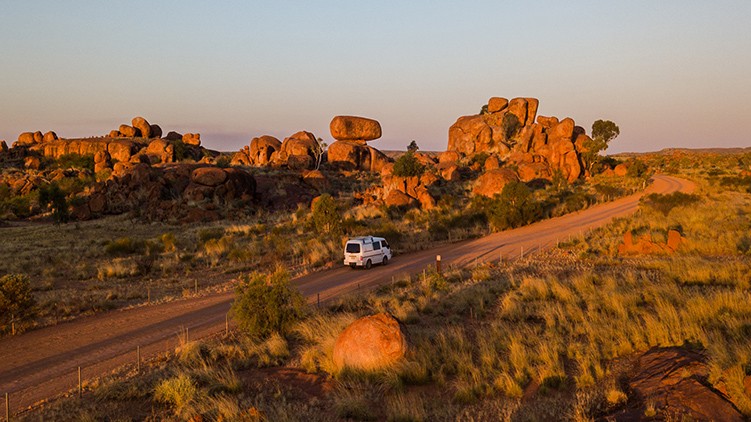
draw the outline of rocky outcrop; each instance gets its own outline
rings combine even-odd
[[[272,158],[276,152],[281,149],[281,143],[277,138],[267,135],[254,138],[250,141],[249,146],[246,146],[241,150],[233,155],[231,162],[232,165],[265,166],[272,164]]]
[[[330,123],[330,130],[332,137],[338,141],[351,141],[364,144],[365,142],[377,139],[381,137],[381,127],[378,121],[368,118],[352,116],[335,116]]]
[[[150,163],[154,164],[159,163],[170,163],[175,161],[175,149],[173,144],[165,140],[160,139],[156,139],[151,141],[145,149],[139,153],[149,157]]]
[[[644,420],[647,414],[651,420],[671,420],[675,419],[705,421],[742,421],[747,420],[733,404],[725,393],[710,384],[710,369],[703,354],[680,347],[652,348],[636,359],[628,377],[624,380],[630,392],[629,399],[623,408],[607,416],[602,420]]]
[[[98,183],[91,188],[84,202],[87,209],[81,209],[81,215],[86,215],[87,210],[91,215],[104,214],[119,214],[125,212],[135,213],[147,219],[180,221],[185,222],[211,220],[226,217],[229,205],[237,201],[244,203],[252,203],[256,189],[255,179],[246,171],[233,168],[222,169],[217,167],[195,164],[173,164],[157,167],[142,163],[116,163],[111,177],[106,182]]]
[[[584,173],[581,155],[588,137],[582,128],[575,125],[573,119],[567,118],[560,121],[554,117],[537,116],[539,101],[533,98],[515,98],[510,101],[499,97],[493,97],[488,102],[487,113],[460,117],[449,129],[448,151],[469,157],[483,152],[494,155],[507,166],[526,167],[524,175],[519,175],[524,181],[533,176],[550,180],[553,174],[559,171],[572,183]]]
[[[290,168],[298,170],[307,169],[312,169],[315,162],[315,152],[317,147],[318,141],[312,133],[304,131],[300,131],[285,139],[282,143],[278,151],[272,154],[271,161],[276,165],[285,165]]]
[[[202,145],[201,144],[200,135],[199,133],[187,133],[183,135],[182,136],[182,142],[187,145],[198,146]]]
[[[333,361],[337,370],[352,369],[364,371],[377,371],[390,367],[403,359],[408,350],[408,343],[407,338],[398,321],[388,314],[382,313],[371,316],[360,318],[348,326],[337,338],[333,351]]]
[[[402,206],[406,205],[411,206],[419,204],[422,209],[433,209],[437,203],[429,191],[429,187],[433,185],[439,181],[438,177],[426,171],[422,176],[405,177],[390,175],[382,176],[383,187],[382,190],[382,196],[387,206]]]

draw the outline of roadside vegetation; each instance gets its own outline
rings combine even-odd
[[[274,329],[241,323],[267,314],[269,306],[240,307],[246,315],[236,314],[242,328],[224,336],[199,342],[184,342],[172,353],[153,360],[142,375],[126,369],[119,375],[94,382],[83,400],[60,400],[27,415],[28,419],[101,419],[106,418],[184,420],[200,416],[204,420],[532,420],[594,420],[610,414],[636,399],[623,379],[635,358],[650,348],[676,346],[700,352],[708,359],[708,384],[725,393],[741,412],[751,418],[751,398],[743,387],[751,372],[751,347],[749,327],[751,319],[751,239],[751,195],[740,185],[724,184],[708,173],[719,165],[712,159],[673,173],[696,180],[698,189],[691,195],[659,195],[645,198],[636,214],[561,244],[557,248],[513,262],[490,262],[467,268],[448,268],[441,275],[430,269],[419,275],[403,277],[370,293],[342,298],[321,308],[290,308],[288,318]],[[375,374],[337,372],[332,362],[333,345],[340,331],[359,316],[385,311],[404,322],[412,346],[403,365]],[[674,254],[623,256],[617,250],[627,232],[649,235],[655,241],[665,240],[668,230],[680,231],[683,242]],[[240,293],[273,304],[273,297],[283,297],[285,274],[281,270],[269,275],[250,275]],[[397,233],[421,220],[407,212],[400,221],[390,220]],[[520,187],[509,188],[508,197],[536,198],[540,191],[526,192]],[[498,211],[497,222],[523,221],[528,216]],[[204,242],[217,241],[236,231],[224,229],[211,235],[203,231]],[[732,164],[722,176],[739,178],[738,164]],[[492,220],[478,215],[478,227],[488,230]],[[646,409],[643,417],[662,416],[654,405]]]

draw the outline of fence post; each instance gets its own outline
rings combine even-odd
[[[522,245],[520,248],[520,259],[523,259],[524,255],[524,249]]]
[[[137,346],[137,372],[140,373],[141,356],[140,355],[140,346],[141,345]]]
[[[5,413],[6,421],[10,421],[10,417],[9,400],[9,393],[6,392],[5,395],[5,408],[6,406]]]
[[[150,287],[147,287],[147,303],[150,304]]]
[[[82,383],[81,368],[82,367],[78,366],[78,392],[79,400],[82,396]]]
[[[198,280],[196,279],[194,283],[195,283],[194,286],[194,294],[197,295],[198,291]]]
[[[229,317],[229,313],[226,313],[225,316],[225,334],[228,335],[229,330],[228,323]]]
[[[441,255],[436,255],[436,270],[439,275],[443,274],[442,273],[441,262]]]
[[[320,293],[317,293],[317,307],[320,308]]]
[[[12,327],[12,334],[14,337],[15,333],[15,321],[12,321],[11,325]]]

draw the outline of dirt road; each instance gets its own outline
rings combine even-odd
[[[143,358],[174,348],[181,330],[186,329],[191,340],[225,330],[225,319],[233,297],[232,292],[124,310],[83,318],[0,340],[0,396],[9,392],[12,412],[17,412],[40,400],[56,396],[77,386],[78,367],[82,367],[82,377],[88,379],[104,374],[122,365],[135,362],[137,346]],[[368,271],[343,268],[317,273],[293,280],[312,303],[317,300],[325,301],[345,293],[371,288],[404,274],[418,272],[435,263],[436,255],[441,255],[443,265],[462,265],[500,259],[511,259],[553,246],[557,243],[635,211],[641,193],[600,205],[580,212],[544,221],[525,227],[412,254],[396,256],[387,266],[377,266]],[[666,176],[657,176],[646,192],[667,193],[679,190],[689,192],[695,187],[690,181]]]

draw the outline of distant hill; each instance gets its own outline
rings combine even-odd
[[[694,154],[704,154],[729,155],[751,153],[751,147],[740,148],[739,146],[735,148],[698,148],[694,149],[690,148],[666,148],[658,151],[648,152],[628,152],[613,154],[614,157],[627,157],[647,155],[658,154],[673,154],[677,153]]]

